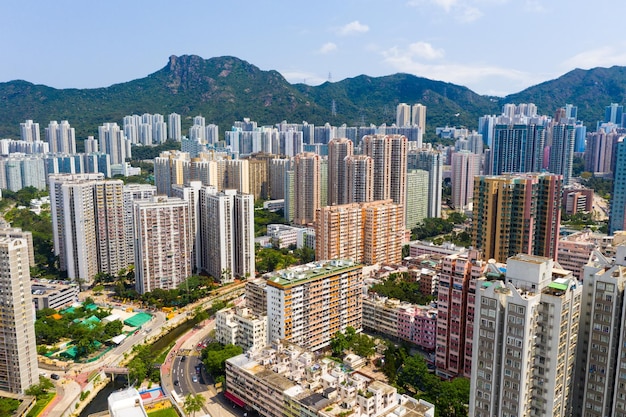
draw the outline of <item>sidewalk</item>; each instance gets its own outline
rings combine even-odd
[[[82,390],[81,386],[77,382],[67,379],[57,386],[57,395],[53,401],[40,413],[38,417],[57,417],[63,415],[80,394]]]

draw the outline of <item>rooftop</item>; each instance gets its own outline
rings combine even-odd
[[[268,285],[277,284],[277,286],[289,286],[303,283],[310,280],[319,278],[330,275],[335,275],[341,271],[362,267],[350,260],[331,260],[329,261],[312,262],[307,264],[266,274],[267,281]]]

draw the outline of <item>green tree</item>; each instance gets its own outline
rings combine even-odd
[[[131,360],[127,367],[129,372],[129,381],[136,381],[140,383],[147,377],[148,367],[144,360],[139,356],[137,356]]]
[[[372,356],[375,352],[375,345],[374,340],[370,337],[364,334],[359,334],[353,339],[352,349],[354,353],[365,358]]]
[[[337,331],[334,336],[330,341],[330,345],[334,356],[339,358],[343,353],[349,346],[348,342],[345,335],[341,331]]]
[[[201,411],[206,401],[205,397],[199,394],[194,395],[190,394],[185,397],[183,408],[186,414],[190,414],[195,417],[195,413]]]
[[[44,377],[40,377],[40,380],[38,384],[35,384],[25,390],[25,394],[39,398],[55,388],[54,384],[52,383],[50,379]]]
[[[243,348],[231,344],[224,346],[218,343],[211,343],[202,351],[202,358],[208,372],[214,376],[225,374],[225,361],[230,358],[239,355],[243,353]]]
[[[18,408],[21,402],[16,399],[8,398],[4,397],[0,397],[0,415],[8,416],[12,416]]]

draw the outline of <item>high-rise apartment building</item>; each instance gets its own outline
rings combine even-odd
[[[141,294],[158,289],[175,289],[192,274],[192,236],[189,219],[190,211],[190,206],[188,202],[177,198],[169,198],[165,196],[157,196],[150,199],[138,200],[134,201],[135,237],[135,266],[136,290]]]
[[[54,253],[59,256],[60,269],[67,272],[69,278],[88,285],[98,272],[117,274],[120,269],[125,268],[133,262],[127,252],[127,230],[125,223],[123,184],[122,180],[104,180],[103,174],[58,174],[49,176],[50,188],[51,210],[53,221]]]
[[[428,149],[420,149],[418,150],[409,152],[407,159],[408,169],[419,169],[427,171],[429,175],[428,196],[428,217],[441,217],[442,195],[443,173],[443,155],[439,151]]]
[[[363,153],[371,157],[374,164],[374,176],[373,199],[378,200],[392,199],[394,203],[401,205],[404,209],[406,197],[407,149],[407,141],[406,137],[399,135],[368,135],[363,138]]]
[[[626,335],[625,307],[626,269],[626,245],[622,244],[617,246],[616,258],[607,258],[595,251],[589,262],[584,268],[582,306],[577,358],[578,357],[576,382],[577,388],[577,395],[574,399],[573,415],[596,417],[613,416],[626,417],[626,347],[623,342]]]
[[[5,237],[0,237],[0,261],[2,265],[0,272],[0,328],[0,380],[0,390],[18,394],[23,394],[26,389],[35,384],[39,383],[39,378],[35,332],[35,317],[32,299],[29,266],[29,250],[25,239]]]
[[[330,341],[337,331],[345,331],[349,325],[359,332],[362,327],[362,291],[363,277],[362,266],[346,260],[334,260],[299,266],[267,274],[267,284],[266,288],[267,298],[268,336],[269,340],[285,339],[304,348],[316,351],[329,345]]]
[[[253,154],[245,158],[248,162],[248,168],[249,178],[248,182],[249,186],[249,193],[254,196],[255,200],[260,199],[264,200],[269,198],[269,161],[275,157],[275,155],[269,154]]]
[[[539,172],[543,169],[544,151],[546,140],[546,128],[542,125],[529,122],[524,124],[496,124],[494,130],[493,145],[490,150],[490,174],[497,175],[509,173]]]
[[[135,243],[134,232],[134,201],[144,199],[150,199],[156,195],[156,187],[148,184],[128,184],[123,186],[122,194],[123,192],[124,220],[124,227],[126,254],[126,261],[127,265],[133,264],[135,255],[134,250]]]
[[[455,152],[452,156],[452,172],[451,176],[452,196],[452,202],[456,210],[463,210],[468,207],[473,197],[474,177],[480,174],[480,170],[481,156],[467,151]]]
[[[463,253],[444,256],[439,278],[437,305],[437,333],[435,362],[437,375],[444,378],[451,378],[459,376],[470,377],[473,342],[473,335],[476,280],[482,276],[487,270],[487,262],[480,260],[477,251],[471,250]],[[495,267],[500,268],[495,264],[488,264]]]
[[[357,203],[373,201],[374,167],[373,159],[366,155],[353,155],[345,158],[345,170],[347,203]]]
[[[390,263],[397,263],[401,262],[404,226],[402,222],[403,208],[389,200],[381,200],[367,203],[355,203],[343,205],[322,207],[318,211],[316,223],[316,259],[320,260],[335,259],[350,259],[358,263],[363,263],[368,265]]]
[[[269,191],[269,199],[285,199],[285,179],[286,173],[290,168],[290,159],[279,159],[275,158],[269,161],[268,171]]]
[[[613,123],[622,127],[623,106],[617,103],[612,103],[605,108],[605,116],[604,121],[609,123]]]
[[[411,125],[417,126],[421,129],[422,135],[426,128],[426,113],[427,107],[419,103],[412,105],[411,116]]]
[[[235,190],[225,190],[219,193],[209,187],[200,189],[200,225],[202,238],[201,255],[202,269],[215,278],[219,279],[223,282],[231,282],[236,277],[253,277],[255,272],[254,251],[254,199],[252,195],[239,193]]]
[[[476,281],[476,292],[470,402],[469,414],[476,417],[548,415],[557,417],[582,414],[571,414],[571,402],[574,396],[574,375],[581,304],[582,288],[570,272],[562,269],[549,258],[521,254],[508,259],[505,272],[499,277],[483,277]]]
[[[411,106],[405,103],[401,103],[397,105],[396,114],[396,126],[402,127],[411,125]]]
[[[612,234],[619,230],[626,230],[626,142],[624,137],[620,137],[617,142],[616,151],[616,162],[614,174],[613,188],[610,217],[609,222],[609,233]]]
[[[125,162],[127,158],[131,158],[131,142],[125,137],[124,133],[116,123],[106,123],[98,128],[99,147],[101,152],[111,155],[111,164],[121,164]]]
[[[615,151],[618,141],[623,135],[618,133],[614,130],[608,132],[601,127],[597,132],[587,134],[585,152],[585,170],[593,173],[597,175],[612,177],[615,167],[615,159],[616,161]]]
[[[321,157],[313,153],[302,153],[295,156],[293,160],[294,181],[293,185],[294,191],[294,223],[306,225],[314,222],[316,218],[316,211],[321,205]]]
[[[175,141],[180,142],[182,139],[181,120],[181,116],[176,113],[171,113],[168,117],[168,121],[167,125],[168,127],[168,138]]]
[[[246,159],[236,159],[232,160],[226,159],[218,160],[218,190],[221,191],[229,189],[234,189],[241,193],[246,194],[250,193],[250,184],[249,161]]]
[[[189,229],[191,234],[192,248],[192,260],[194,272],[202,270],[201,255],[201,249],[203,242],[201,232],[200,215],[201,217],[201,202],[200,191],[204,185],[199,181],[190,181],[190,183],[182,185],[172,184],[172,196],[188,202],[189,206]],[[213,193],[218,191],[213,187],[207,187]]]
[[[352,156],[353,152],[353,144],[351,140],[344,138],[337,138],[332,140],[328,144],[328,189],[327,187],[328,196],[327,205],[338,205],[345,204],[350,202],[348,195],[349,191],[348,186],[348,176],[346,159]]]
[[[124,198],[123,190],[124,184],[122,180],[107,180],[103,181],[97,181],[93,184],[94,202],[98,256],[98,271],[115,275],[122,269],[130,265],[126,246]]]
[[[495,176],[476,176],[474,182],[472,238],[472,246],[482,253],[483,259],[494,259],[502,263],[510,257],[520,253],[531,254],[556,259],[560,227],[562,179],[560,175],[545,173],[528,173],[526,174],[510,174]]]
[[[157,188],[157,194],[171,196],[171,188],[172,184],[177,184],[181,185],[190,182],[190,171],[191,161],[188,153],[177,151],[167,151],[161,153],[159,157],[155,158],[154,165],[154,172],[155,184]]]
[[[414,228],[428,216],[428,203],[429,197],[428,193],[429,187],[429,175],[427,171],[423,170],[412,169],[407,171],[407,191],[405,215],[406,223],[406,228],[410,230]]]
[[[552,126],[552,141],[550,148],[548,166],[548,172],[563,175],[563,185],[569,185],[572,174],[574,150],[576,137],[576,127],[574,123],[559,123]]]
[[[49,149],[51,153],[60,153],[75,154],[76,150],[75,129],[71,127],[67,120],[63,120],[60,124],[55,121],[51,121],[45,131],[45,135],[46,141],[49,145]]]
[[[35,123],[31,120],[26,120],[24,123],[20,123],[20,130],[21,140],[27,142],[40,142],[40,132],[39,123]]]
[[[59,270],[67,272],[68,278],[88,285],[99,271],[98,264],[98,249],[94,189],[95,183],[104,179],[103,174],[57,174],[49,176],[51,208],[53,230],[54,250],[55,255],[59,256]]]

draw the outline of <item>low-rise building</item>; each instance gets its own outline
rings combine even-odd
[[[35,310],[41,310],[47,308],[60,309],[78,302],[79,288],[77,284],[67,282],[63,283],[55,282],[51,282],[48,280],[43,280],[33,279],[31,282],[31,291]]]
[[[108,398],[108,409],[110,417],[148,417],[144,407],[142,398],[136,388],[129,388],[128,389],[124,389],[111,393]]]
[[[247,308],[241,308],[235,307],[218,311],[216,315],[216,322],[215,333],[217,341],[225,345],[230,344],[236,345],[242,347],[244,351],[258,349],[264,347],[267,343],[267,316],[263,315],[258,316],[254,314]]]
[[[423,349],[431,351],[435,349],[436,339],[437,309],[431,306],[423,306],[402,302],[396,299],[390,299],[373,294],[369,294],[363,301],[363,327],[368,330],[383,334],[390,337],[400,339],[414,344]]]
[[[287,415],[333,417],[352,415],[356,417],[434,417],[434,405],[422,400],[417,400],[405,395],[399,395],[394,387],[373,379],[358,371],[354,371],[344,364],[339,364],[327,358],[316,360],[314,354],[297,346],[277,341],[270,346],[231,358],[226,361],[226,386],[225,397],[237,405],[248,407],[258,412],[261,416],[280,417]]]

